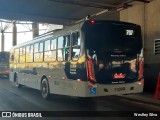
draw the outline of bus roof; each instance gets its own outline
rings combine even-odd
[[[27,45],[33,44],[37,42],[43,40],[41,41],[48,39],[52,37],[55,38],[53,37],[58,37],[58,36],[73,32],[80,29],[84,22],[82,23],[80,23],[72,26],[64,27],[66,28],[59,30],[55,30],[54,32],[54,30],[38,36],[29,41],[23,43],[12,47],[11,49],[17,48]]]
[[[54,38],[55,37],[59,37],[57,36],[63,35],[74,32],[75,31],[80,29],[84,26],[88,24],[88,20],[74,25],[72,26],[68,26],[63,29],[59,30],[54,30],[38,36],[39,37],[36,37],[31,40],[18,45],[12,47],[11,49],[17,48],[27,45],[33,44],[37,42],[42,40],[43,41],[52,37]],[[134,26],[138,26],[138,25],[131,23],[119,21],[107,20],[95,20],[93,21],[99,22],[114,23],[119,24],[123,25],[122,24]]]

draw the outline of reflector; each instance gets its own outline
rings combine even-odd
[[[90,20],[90,22],[92,25],[96,22],[94,20]]]

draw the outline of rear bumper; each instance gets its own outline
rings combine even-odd
[[[135,93],[139,93],[143,92],[144,82],[144,80],[140,80],[142,81],[133,82],[135,83],[118,84],[112,84],[108,85],[98,84],[96,86],[88,88],[88,92],[86,93],[88,93],[86,97],[93,97],[100,96],[115,95],[128,94]]]

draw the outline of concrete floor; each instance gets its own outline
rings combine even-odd
[[[132,101],[119,98],[118,96],[108,96],[104,97],[94,98],[91,100],[87,99],[81,99],[65,96],[55,95],[51,95],[51,99],[50,100],[46,100],[41,97],[41,95],[40,91],[26,87],[18,88],[11,82],[7,79],[0,79],[0,111],[50,111],[80,111],[108,111],[125,111],[123,112],[130,111],[158,111],[159,109],[158,107],[154,106],[147,105],[145,104]],[[67,118],[60,117],[56,117],[57,120],[65,119]],[[69,120],[75,119],[73,118],[73,117],[69,118]],[[123,119],[124,120],[126,118],[119,118],[119,120]],[[49,119],[53,119],[51,118],[45,118],[45,120]],[[88,120],[93,118],[85,118]],[[100,118],[101,120],[106,119],[104,118]],[[16,120],[18,119],[16,118],[11,118]],[[76,118],[76,119],[80,119],[81,118]],[[26,119],[28,118],[24,118],[22,119]],[[1,117],[0,120],[2,119]],[[8,118],[3,118],[6,119]]]

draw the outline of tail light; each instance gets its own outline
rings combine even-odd
[[[144,85],[144,81],[141,81],[137,83],[140,85]]]
[[[96,82],[95,78],[94,65],[92,59],[88,58],[87,59],[87,66],[88,78],[91,83],[95,84]]]
[[[144,62],[143,58],[140,58],[139,63],[139,79],[140,81],[143,77],[144,66]]]

